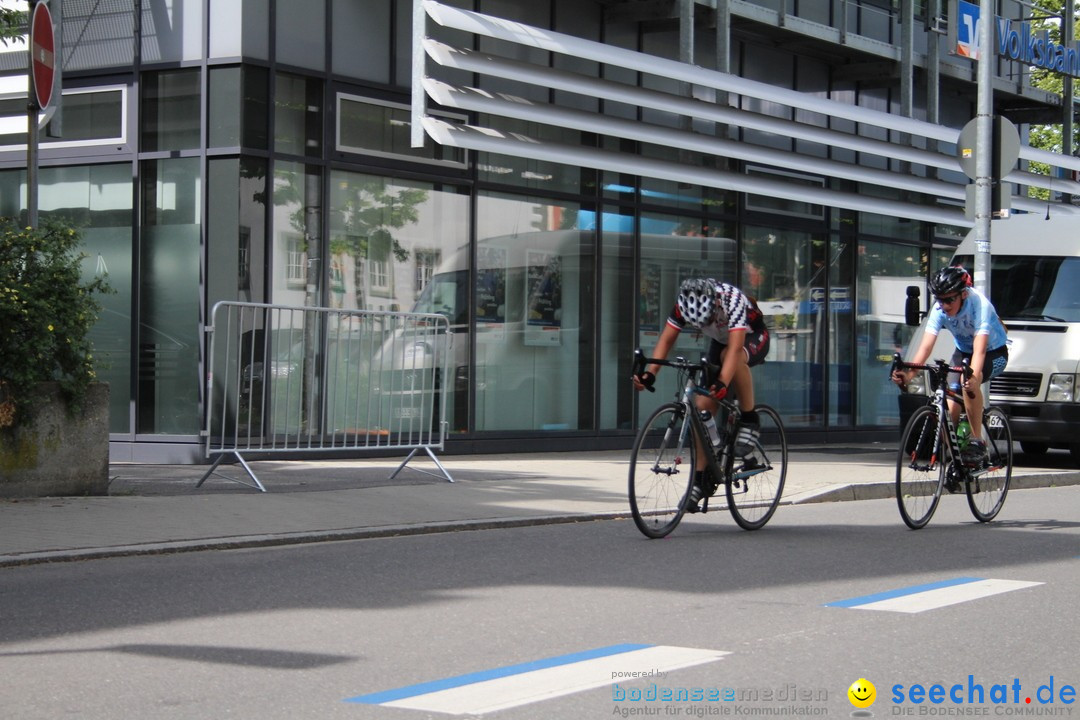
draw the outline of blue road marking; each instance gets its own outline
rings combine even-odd
[[[348,698],[344,702],[372,704],[382,704],[406,698],[510,676],[602,657],[611,656],[651,647],[645,644],[618,644],[611,646],[589,650],[498,668],[470,673],[454,677],[407,686],[400,688]]]
[[[961,577],[942,581],[897,589],[869,595],[826,603],[825,607],[854,607],[889,599],[906,596],[933,590],[976,582],[981,582],[984,578],[966,577]]]

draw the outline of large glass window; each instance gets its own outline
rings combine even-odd
[[[221,158],[208,161],[208,226],[207,230],[208,255],[211,259],[207,269],[207,285],[208,307],[221,300],[256,302],[265,302],[265,231],[266,161],[254,158]]]
[[[168,2],[159,1],[142,3],[141,31],[142,39],[141,61],[145,63],[156,62],[176,62],[186,60],[199,60],[202,56],[203,24],[203,2],[178,1]]]
[[[430,347],[436,367],[447,367],[448,377],[446,419],[454,433],[468,430],[469,324],[469,198],[464,189],[335,170],[331,176],[329,228],[329,304],[334,307],[375,311],[408,311],[443,314],[449,319],[452,341],[447,348]],[[389,393],[403,387],[402,383],[389,383]],[[440,357],[439,352],[449,352],[449,357]]]
[[[647,355],[651,352],[675,303],[679,286],[684,279],[692,277],[706,277],[728,282],[737,282],[736,243],[725,224],[710,224],[697,217],[651,214],[642,214],[641,222],[640,266],[637,285],[638,325],[635,346],[641,347]],[[660,372],[657,379],[657,392],[639,395],[639,418],[643,418],[657,406],[671,398],[677,389],[676,373]],[[669,356],[681,354],[691,358],[700,357],[708,347],[708,340],[700,333],[687,329],[680,333]]]
[[[55,121],[46,126],[46,131],[38,135],[42,147],[58,147],[78,145],[123,143],[127,141],[124,117],[126,106],[126,89],[121,87],[80,90],[70,90],[63,93],[62,137],[51,137],[49,133]],[[25,115],[25,96],[22,100],[12,99],[0,101],[0,116]],[[0,135],[0,145],[26,145],[26,135],[25,131]],[[23,117],[23,128],[26,123]]]
[[[138,361],[136,426],[139,433],[175,435],[196,435],[201,427],[197,400],[200,396],[200,259],[201,185],[198,158],[174,158],[143,162],[141,170],[142,225],[139,264],[139,323],[137,331]]]
[[[276,7],[276,56],[279,63],[315,70],[323,70],[325,66],[326,18],[326,0],[305,0],[305,2],[277,2]]]
[[[79,228],[83,238],[83,274],[85,279],[104,275],[115,292],[97,297],[103,309],[89,336],[94,347],[95,369],[99,381],[110,384],[109,431],[113,433],[132,433],[130,411],[132,354],[132,191],[131,168],[129,163],[42,169],[39,178],[39,217],[42,222],[55,219]],[[25,211],[25,171],[0,172],[0,217],[21,217]]]
[[[321,157],[323,132],[322,125],[322,83],[317,79],[279,73],[275,79],[275,130],[274,151],[300,156]]]
[[[887,381],[888,367],[895,352],[902,352],[913,333],[905,324],[906,286],[915,285],[925,288],[929,258],[927,251],[916,247],[864,240],[858,244],[856,339],[853,386],[856,391],[856,425],[896,425],[900,419],[895,387]]]
[[[766,362],[753,370],[756,401],[772,405],[783,417],[787,427],[818,426],[823,424],[823,378],[825,358],[819,344],[824,332],[827,294],[826,241],[811,233],[767,227],[745,226],[743,232],[741,287],[750,295],[756,298],[770,330],[770,349]]]
[[[332,26],[332,67],[335,74],[386,84],[390,84],[391,34],[386,30],[392,26],[391,13],[392,0],[371,0],[361,3],[351,0],[332,0],[333,21]],[[405,28],[411,33],[411,25]]]
[[[200,146],[200,95],[200,74],[198,70],[184,69],[144,74],[142,85],[142,148],[148,152],[193,149]]]
[[[269,0],[245,0],[241,3],[234,0],[209,0],[209,54],[210,58],[229,57],[245,57],[265,60],[269,58],[268,42],[269,28]]]
[[[637,346],[634,330],[635,306],[645,306],[651,298],[645,295],[650,288],[640,286],[634,272],[635,219],[631,213],[606,212],[601,215],[599,222],[590,222],[583,210],[580,223],[583,229],[601,229],[601,240],[599,350],[599,428],[604,429],[632,429],[634,392],[628,380],[632,366],[632,349]]]
[[[464,167],[465,150],[436,144],[425,135],[423,148],[411,148],[411,119],[409,106],[350,95],[338,95],[338,123],[337,150],[386,157],[395,157],[452,164]],[[464,116],[452,116],[454,120],[465,121]]]
[[[268,73],[264,68],[247,65],[213,68],[209,69],[209,102],[208,139],[210,147],[243,147],[267,150],[268,131],[267,114]]]
[[[534,190],[550,190],[578,194],[595,181],[596,172],[590,168],[511,155],[479,152],[477,163],[478,175],[482,180]],[[582,133],[573,129],[543,125],[511,119],[489,116],[480,119],[480,125],[491,127],[509,135],[522,135],[542,142],[560,145],[579,146],[586,143]]]
[[[322,206],[321,171],[319,167],[295,162],[278,161],[275,167],[273,185],[273,231],[271,303],[297,306],[321,306],[321,274],[323,270],[320,251]]]
[[[593,338],[591,325],[593,296],[594,233],[577,228],[578,207],[538,199],[483,194],[478,198],[477,257],[475,296],[477,323],[475,345],[476,430],[496,431],[513,430],[568,430],[589,429],[593,426],[592,397]]]

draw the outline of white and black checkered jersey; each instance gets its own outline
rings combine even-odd
[[[717,309],[716,315],[712,322],[700,329],[703,334],[724,345],[728,343],[728,331],[742,329],[749,332],[765,330],[765,326],[762,314],[753,301],[738,288],[730,284],[711,281],[714,285]],[[666,323],[680,330],[688,326],[676,303]]]

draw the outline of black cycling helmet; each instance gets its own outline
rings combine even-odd
[[[676,301],[681,314],[689,325],[700,328],[708,324],[716,315],[716,290],[714,281],[701,278],[691,278],[683,281]]]
[[[936,296],[940,297],[959,292],[972,285],[970,274],[961,266],[943,267],[931,280],[929,286],[931,292]]]

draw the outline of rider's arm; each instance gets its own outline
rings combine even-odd
[[[983,377],[983,367],[989,340],[989,335],[985,333],[978,333],[973,340],[973,350],[971,360],[969,366],[972,372],[971,376],[965,380],[965,387],[970,383],[977,385],[981,384]]]
[[[731,385],[737,369],[739,361],[739,352],[744,346],[746,333],[746,329],[729,329],[728,334],[728,350],[724,355],[723,363],[720,370],[720,380],[726,385]]]
[[[937,340],[937,334],[926,331],[923,335],[914,356],[909,362],[916,364],[924,364],[929,357]],[[898,370],[893,374],[893,381],[899,385],[904,386],[910,381],[917,371],[912,369]]]
[[[650,357],[662,359],[666,359],[677,338],[681,331],[678,327],[670,323],[666,323],[654,348]],[[646,370],[655,374],[660,371],[660,366],[656,365],[649,365]]]
[[[666,358],[681,330],[678,326],[669,322],[665,324],[664,328],[650,356],[653,358],[666,359]],[[632,374],[631,379],[636,390],[642,390],[646,387],[638,376]],[[650,373],[654,378],[659,371],[660,366],[651,363],[644,371],[644,373]]]

